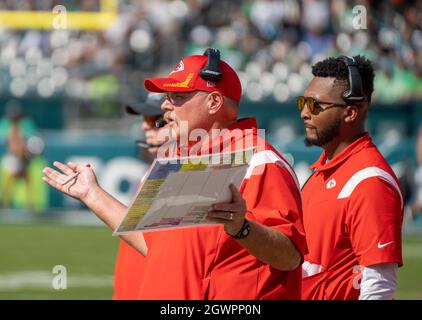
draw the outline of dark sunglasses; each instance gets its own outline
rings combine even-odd
[[[331,108],[338,107],[344,107],[348,105],[344,103],[342,104],[332,102],[328,102],[320,101],[312,97],[298,96],[296,100],[297,102],[297,107],[301,113],[305,106],[306,105],[310,113],[314,115],[318,115],[321,112]],[[328,105],[327,107],[323,108],[320,104],[324,104]]]

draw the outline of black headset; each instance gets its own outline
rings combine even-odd
[[[345,91],[342,96],[345,102],[352,104],[358,102],[362,102],[365,98],[363,94],[361,77],[359,72],[357,63],[353,57],[345,56],[341,56],[337,58],[346,64],[345,65],[348,69],[349,81],[350,89]]]
[[[202,68],[199,74],[201,78],[207,81],[217,82],[221,81],[222,77],[222,74],[220,68],[220,51],[217,49],[211,48],[207,48],[203,55],[207,56],[208,58],[207,64]]]

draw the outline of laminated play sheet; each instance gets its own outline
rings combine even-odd
[[[233,184],[239,189],[248,168],[248,164],[254,153],[254,149],[248,149],[229,153],[213,154],[193,157],[156,159],[153,163],[149,171],[143,181],[135,199],[114,234],[121,234],[136,231],[151,231],[166,228],[187,227],[191,226],[211,224],[216,223],[206,219],[207,213],[213,203],[230,202],[232,197],[229,185]]]

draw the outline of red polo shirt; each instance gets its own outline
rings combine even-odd
[[[233,238],[225,233],[222,225],[213,225],[148,232],[143,232],[148,248],[147,258],[142,256],[122,241],[118,255],[115,273],[115,292],[114,299],[300,299],[301,267],[291,272],[284,272],[273,268],[254,257]],[[247,204],[247,218],[278,230],[287,235],[303,255],[305,248],[305,241],[302,223],[300,193],[296,177],[291,167],[272,147],[264,142],[262,148],[255,153],[251,160],[248,172],[243,180],[240,190]],[[257,134],[255,119],[246,119],[240,121],[228,130],[240,129],[244,139],[246,131],[253,132],[255,145],[260,138]],[[231,139],[232,150],[236,139]]]
[[[302,299],[355,299],[359,298],[361,272],[364,267],[384,263],[397,263],[402,266],[401,230],[403,214],[403,200],[398,181],[392,170],[373,143],[369,135],[365,134],[327,163],[325,152],[312,167],[315,171],[302,190],[304,222],[308,250],[303,266]]]

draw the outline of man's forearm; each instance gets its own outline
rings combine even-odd
[[[263,262],[268,264],[277,269],[283,271],[290,271],[295,269],[299,266],[301,259],[300,254],[296,247],[289,238],[279,231],[254,222],[249,220],[250,226],[250,233],[245,239],[238,239],[239,243],[249,251],[250,253]]]
[[[98,186],[94,189],[90,191],[89,195],[83,201],[88,207],[92,211],[113,231],[116,229],[123,218],[126,211],[127,207]],[[147,247],[145,241],[141,232],[138,232],[119,236],[119,237],[133,247],[143,255],[146,256],[147,252]]]

